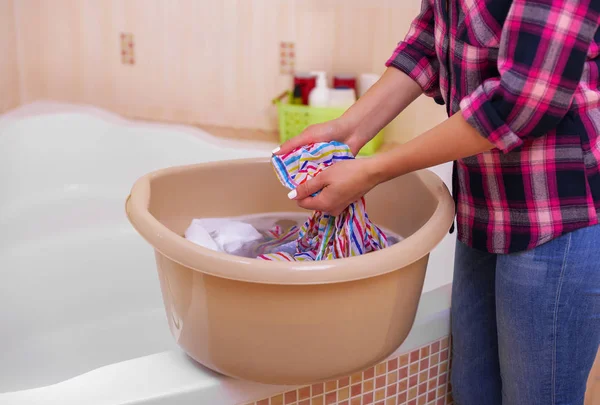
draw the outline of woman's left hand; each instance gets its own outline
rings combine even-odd
[[[314,178],[302,184],[288,194],[289,198],[297,201],[299,206],[305,209],[324,212],[336,216],[340,214],[351,204],[357,201],[369,191],[378,184],[376,173],[373,169],[373,159],[358,159],[339,162],[326,169]],[[319,191],[315,197],[311,196]]]

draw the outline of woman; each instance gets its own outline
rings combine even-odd
[[[600,343],[600,152],[599,25],[600,0],[425,0],[422,10],[387,64],[388,68],[377,84],[339,119],[311,127],[273,153],[281,154],[307,143],[335,140],[347,143],[355,153],[423,92],[446,104],[449,119],[402,146],[370,158],[341,162],[289,194],[303,208],[336,214],[378,184],[410,172],[455,160],[454,178],[458,237],[452,299],[452,381],[455,400],[458,405],[534,405],[583,404],[586,380]]]

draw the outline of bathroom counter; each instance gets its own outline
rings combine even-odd
[[[273,131],[257,129],[239,128],[234,128],[206,125],[197,125],[197,127],[219,138],[244,141],[257,141],[262,142],[277,143],[279,142],[278,133],[277,131]],[[385,142],[382,146],[379,151],[386,151],[400,144],[393,142]]]
[[[217,137],[227,139],[243,141],[254,141],[274,143],[278,143],[278,135],[277,131],[273,131],[257,129],[242,128],[220,127],[222,126],[204,125],[200,124],[195,126]]]

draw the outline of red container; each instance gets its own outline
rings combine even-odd
[[[333,87],[337,89],[348,88],[356,90],[356,77],[349,75],[335,75],[334,78],[333,83]]]
[[[301,92],[302,102],[304,105],[308,105],[309,99],[309,95],[311,91],[316,85],[316,76],[306,73],[297,73],[294,78],[294,89],[297,85],[301,87]]]

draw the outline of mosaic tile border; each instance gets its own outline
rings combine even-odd
[[[128,65],[135,65],[135,51],[134,38],[132,33],[121,33],[120,37],[121,43],[121,63]]]
[[[449,381],[450,356],[449,337],[444,337],[396,357],[381,363],[362,372],[335,380],[303,387],[244,405],[434,405],[452,405],[451,385]]]

